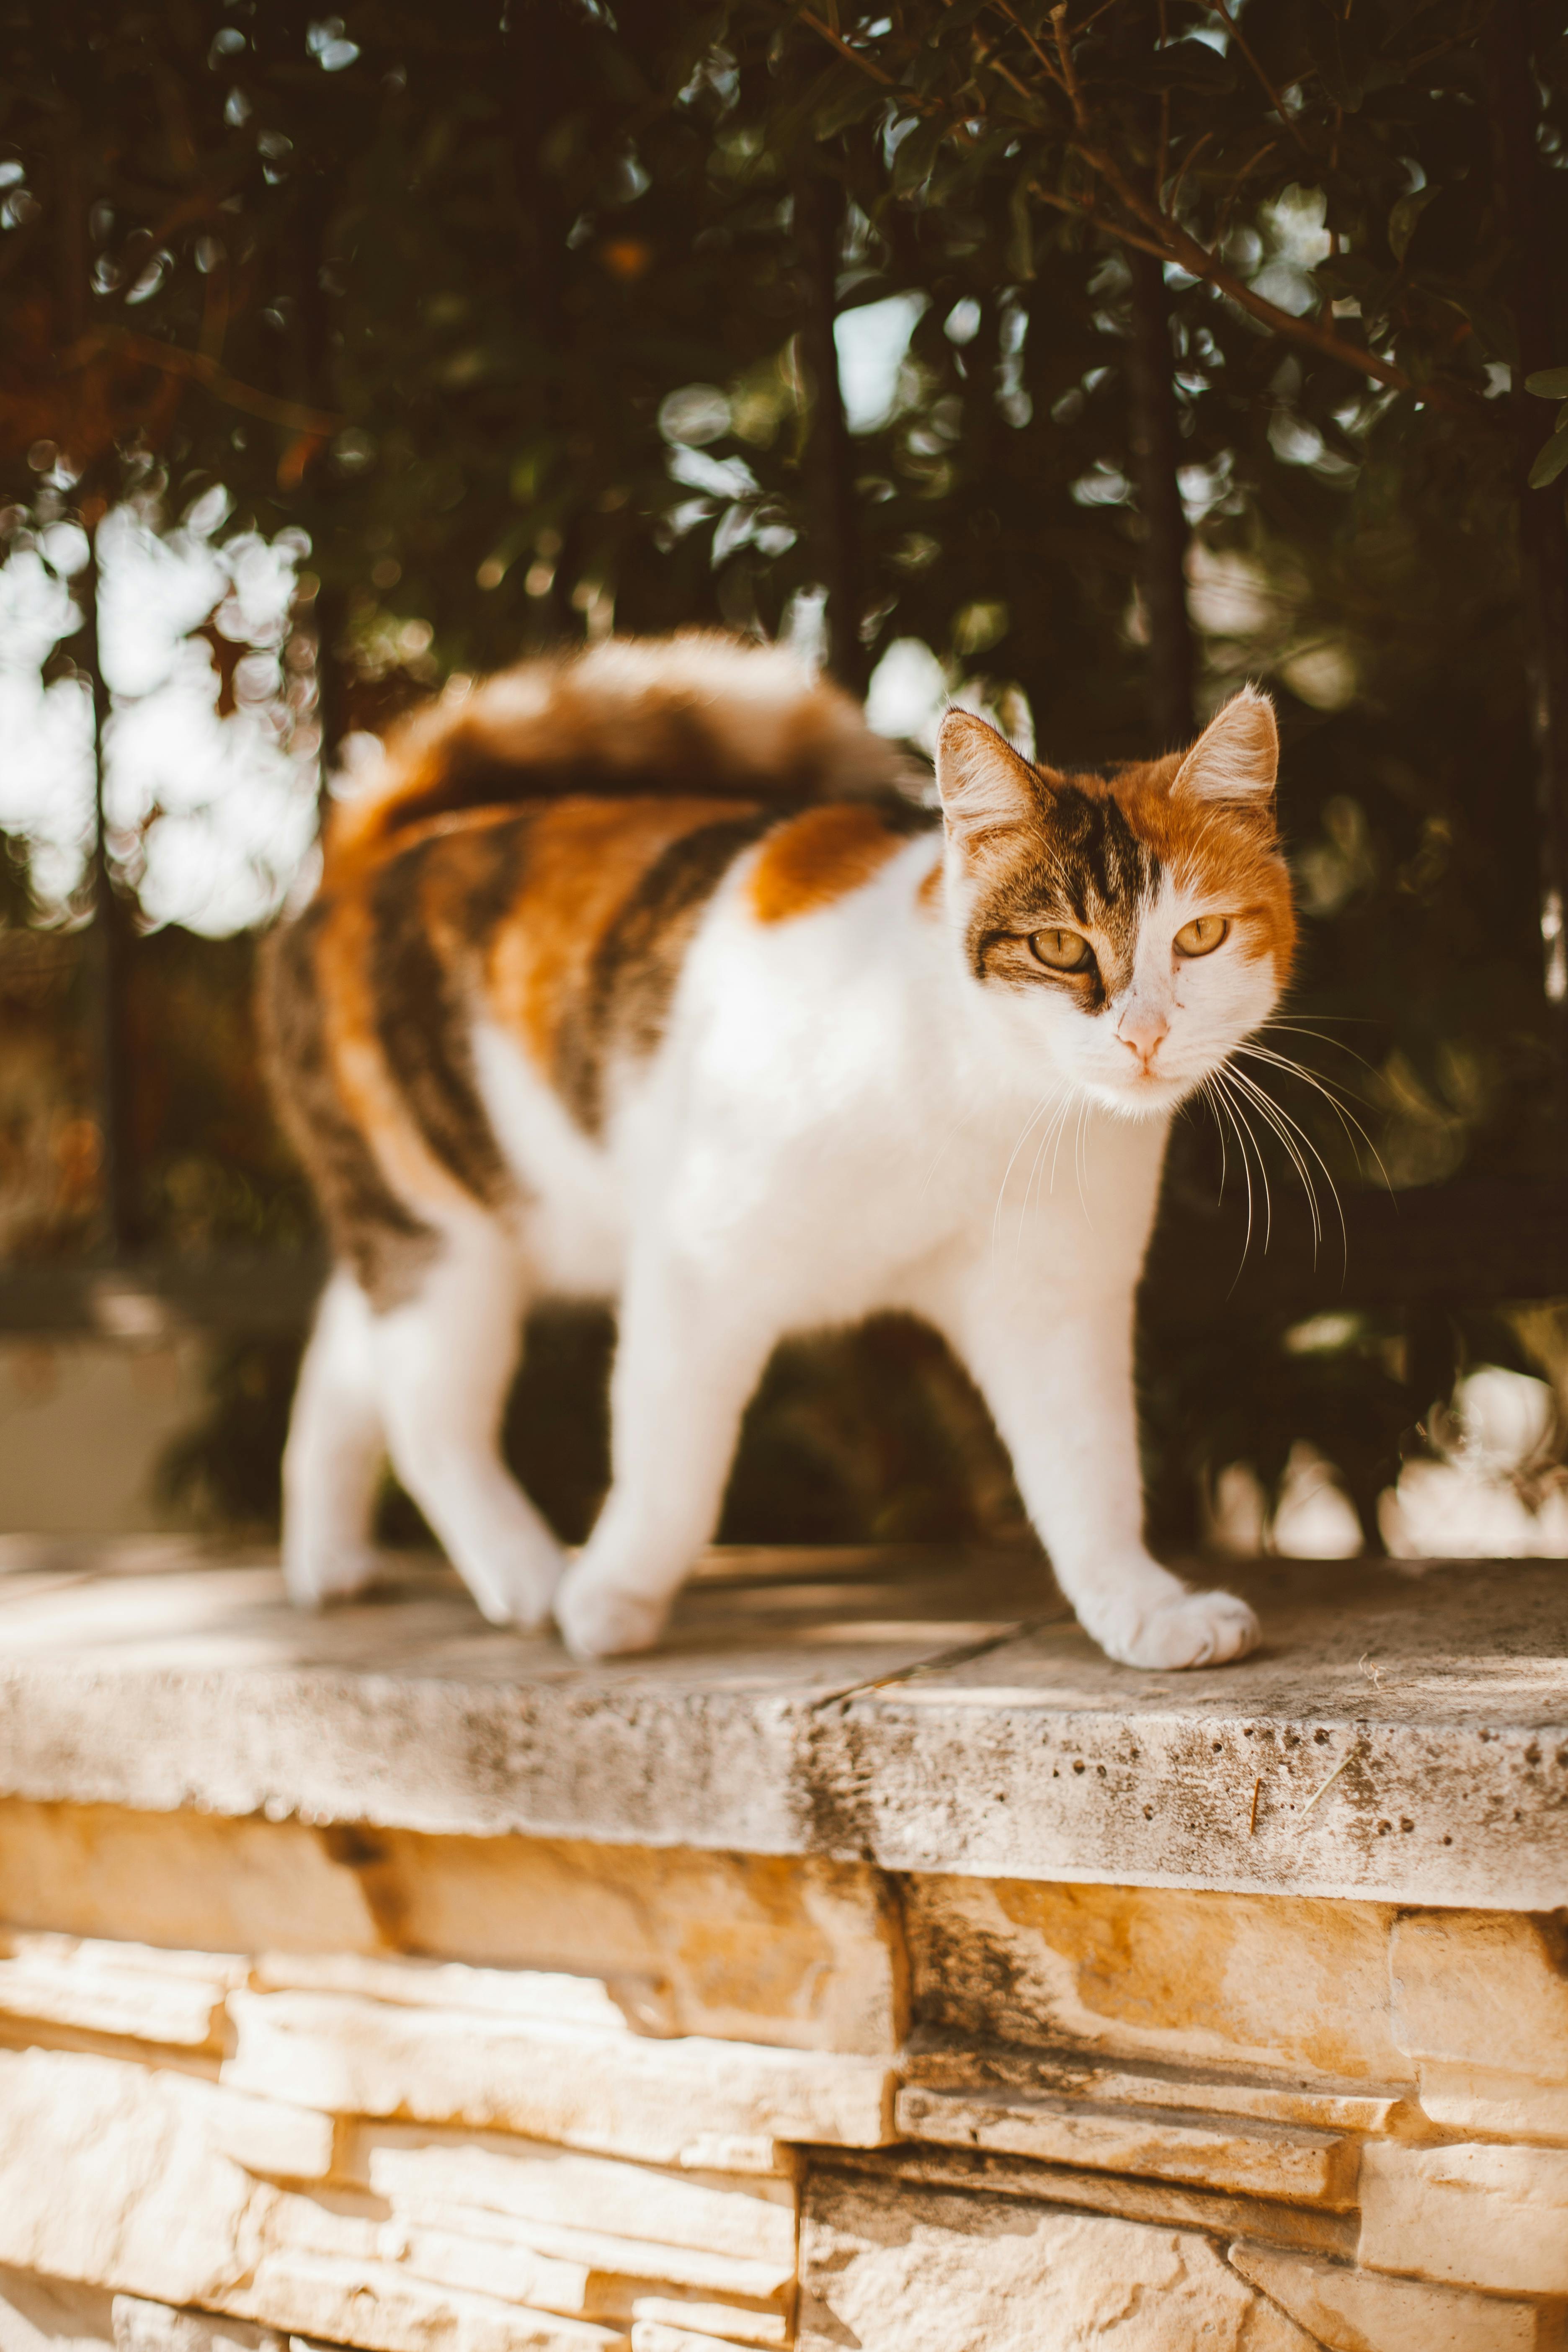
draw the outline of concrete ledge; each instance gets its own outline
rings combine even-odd
[[[1561,2352],[1568,2339],[1568,1975],[1564,1949],[1563,1569],[1267,1570],[1253,1580],[1272,1647],[1237,1670],[1149,1681],[1106,1665],[1052,1606],[1031,1560],[819,1554],[715,1557],[658,1657],[583,1674],[551,1645],[489,1633],[439,1570],[405,1562],[379,1599],[310,1622],[285,1610],[274,1566],[173,1545],[92,1550],[11,1545],[0,1561],[0,2352],[986,2352],[1104,2342],[1108,2352]]]
[[[1103,1660],[1055,1601],[1045,1570],[1028,1559],[910,1553],[716,1554],[682,1603],[668,1645],[653,1657],[580,1670],[553,1643],[487,1630],[448,1573],[425,1563],[394,1563],[380,1594],[317,1620],[294,1614],[265,1555],[214,1559],[187,1546],[30,1546],[10,1539],[0,1571],[0,1794],[37,1801],[374,1825],[453,1835],[525,1835],[868,1862],[897,1870],[1548,1910],[1568,1895],[1568,1571],[1555,1564],[1504,1562],[1397,1572],[1384,1564],[1273,1565],[1230,1579],[1261,1611],[1268,1646],[1239,1665],[1184,1675],[1138,1675]]]

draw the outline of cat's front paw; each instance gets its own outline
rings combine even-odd
[[[566,1565],[563,1554],[552,1544],[531,1543],[499,1559],[458,1566],[481,1614],[491,1623],[524,1633],[539,1632],[548,1624],[557,1590],[563,1580]]]
[[[555,1598],[554,1614],[563,1640],[573,1656],[583,1662],[646,1650],[657,1643],[664,1629],[670,1605],[664,1598],[648,1598],[581,1567],[567,1573]]]
[[[1118,1637],[1101,1639],[1107,1653],[1123,1664],[1147,1670],[1175,1670],[1223,1664],[1247,1654],[1261,1640],[1261,1627],[1252,1609],[1242,1600],[1220,1591],[1181,1594],[1159,1602],[1142,1615],[1136,1626]]]
[[[282,1560],[283,1577],[289,1600],[296,1609],[316,1611],[354,1598],[376,1579],[379,1564],[375,1551],[361,1545],[296,1541],[285,1543]]]

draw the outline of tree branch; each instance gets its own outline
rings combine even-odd
[[[1070,213],[1129,245],[1176,264],[1191,276],[1210,284],[1274,334],[1303,344],[1395,392],[1415,392],[1412,379],[1398,365],[1343,339],[1313,318],[1295,316],[1260,296],[1170,215],[1135,192],[1115,161],[1090,142],[1088,110],[1067,36],[1068,0],[1059,0],[1050,14],[1060,61],[1057,68],[1043,58],[1047,71],[1069,98],[1079,135],[1068,142],[1146,233],[1032,183],[1032,193],[1057,209]],[[856,50],[807,9],[800,12],[801,20],[886,88],[899,88],[890,75]],[[1452,405],[1453,394],[1438,387],[1425,387],[1421,395],[1436,405]]]
[[[895,79],[843,39],[841,36],[806,8],[799,10],[800,20],[808,26],[828,43],[885,87],[897,89],[900,86]]]
[[[209,355],[187,351],[123,329],[107,326],[90,331],[61,355],[61,373],[70,373],[84,367],[103,352],[112,352],[163,373],[197,382],[225,405],[303,435],[324,440],[338,432],[343,418],[274,395],[234,379]]]
[[[1397,392],[1415,391],[1413,382],[1399,366],[1348,341],[1312,318],[1293,315],[1259,295],[1179,224],[1142,196],[1111,157],[1081,139],[1073,142],[1075,150],[1106,184],[1120,204],[1159,239],[1163,255],[1194,277],[1207,281],[1273,332],[1304,343]],[[1425,395],[1440,403],[1446,396],[1434,389]],[[1111,233],[1125,237],[1125,231],[1111,222]]]
[[[1289,130],[1299,148],[1305,152],[1305,143],[1299,128],[1285,108],[1281,98],[1250,45],[1238,21],[1233,16],[1226,0],[1214,0],[1214,4],[1279,117]]]
[[[1016,15],[1007,0],[993,0],[993,4],[1022,35],[1044,68],[1059,88],[1067,89],[1058,70],[1052,63],[1047,52]]]

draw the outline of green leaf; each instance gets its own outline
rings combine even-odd
[[[1365,254],[1348,253],[1319,264],[1312,274],[1319,289],[1334,299],[1354,299],[1360,303],[1364,316],[1373,317],[1383,313],[1395,284],[1392,273],[1381,268]]]
[[[811,118],[813,135],[819,142],[835,136],[887,105],[888,92],[858,67],[846,61],[820,83],[812,106]]]
[[[1389,217],[1387,232],[1389,245],[1396,262],[1403,265],[1422,213],[1441,191],[1436,185],[1428,185],[1402,196],[1392,208]]]
[[[1526,377],[1524,386],[1526,391],[1537,396],[1549,399],[1568,399],[1568,365],[1534,372]]]
[[[1348,112],[1356,112],[1362,104],[1372,60],[1358,23],[1347,21],[1321,1],[1309,11],[1305,27],[1307,46],[1331,102]]]
[[[1184,38],[1156,51],[1138,78],[1140,82],[1153,89],[1188,89],[1203,95],[1226,95],[1235,89],[1237,78],[1233,65],[1205,42]]]
[[[895,154],[892,174],[892,184],[895,194],[908,195],[922,185],[929,176],[947,128],[941,118],[923,121],[900,142]]]
[[[1444,297],[1468,319],[1488,352],[1512,367],[1517,365],[1517,345],[1511,315],[1503,305],[1481,295],[1444,286]]]
[[[1549,486],[1568,467],[1568,429],[1559,428],[1538,454],[1528,477],[1531,487],[1540,488]]]

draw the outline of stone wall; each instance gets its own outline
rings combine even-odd
[[[0,2352],[280,2350],[289,2337],[378,2352],[712,2352],[720,2345],[904,2352],[1562,2352],[1568,2305],[1568,1958],[1560,1917],[1299,1897],[887,1874],[867,1864],[507,1836],[482,1838],[10,1800],[0,1819]]]

